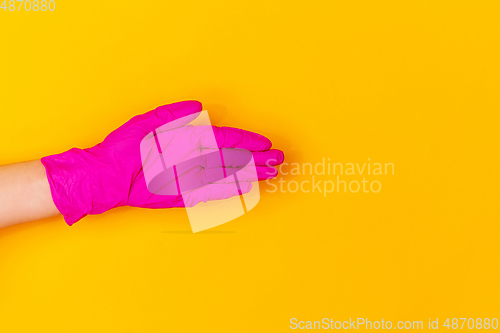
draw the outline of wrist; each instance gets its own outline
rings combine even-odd
[[[68,225],[72,225],[92,212],[92,199],[89,203],[89,194],[92,188],[89,169],[81,161],[81,155],[84,153],[82,149],[73,148],[63,153],[43,157],[41,161],[45,168],[53,201],[55,205],[64,218]]]

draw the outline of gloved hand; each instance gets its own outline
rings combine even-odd
[[[185,180],[190,177],[190,195],[183,195],[189,202],[185,203],[181,194],[161,195],[161,191],[152,191],[148,188],[143,171],[143,164],[141,160],[141,142],[147,135],[163,125],[179,119],[194,119],[202,109],[201,103],[196,101],[185,101],[162,106],[144,114],[134,117],[106,137],[103,142],[93,147],[85,149],[73,148],[66,152],[41,158],[46,171],[54,203],[63,216],[67,224],[71,225],[90,214],[100,214],[115,207],[126,206],[149,208],[166,208],[191,206],[203,201],[223,199],[250,191],[251,183],[244,180],[239,184],[239,190],[235,192],[234,187],[214,179],[216,184],[202,189],[203,185],[212,184],[210,175],[204,175],[199,179],[191,178],[187,172],[184,176]],[[230,149],[245,149],[251,151],[256,165],[258,180],[273,178],[277,175],[277,170],[271,166],[283,163],[283,152],[271,148],[271,141],[262,135],[235,128],[223,127],[211,127],[218,147],[224,149],[223,155],[227,165],[233,164],[234,156],[240,155]],[[198,135],[201,143],[204,131],[190,131],[191,137]],[[160,144],[179,144],[174,139]]]

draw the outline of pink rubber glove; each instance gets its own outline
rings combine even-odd
[[[234,192],[234,186],[225,187],[223,183],[203,189],[197,188],[212,182],[209,177],[201,177],[202,181],[191,179],[193,191],[193,195],[189,196],[191,202],[185,203],[181,195],[161,195],[152,193],[148,188],[143,172],[140,147],[141,142],[147,135],[161,126],[180,118],[186,119],[202,110],[202,103],[195,101],[185,101],[162,106],[144,114],[134,117],[106,137],[103,142],[93,147],[84,149],[73,148],[66,152],[41,158],[46,171],[54,203],[63,216],[67,224],[71,225],[90,214],[100,214],[113,208],[125,206],[148,208],[166,208],[191,206],[203,201],[225,199],[242,193]],[[272,144],[269,139],[258,134],[234,128],[224,127],[212,127],[219,148],[226,149],[223,156],[231,164],[231,156],[235,156],[234,147],[251,151],[256,165],[259,181],[277,176],[277,170],[270,166],[282,164],[283,160],[283,152],[276,150],[270,150]],[[239,190],[243,193],[250,191],[252,183],[242,181]]]

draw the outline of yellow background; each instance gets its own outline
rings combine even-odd
[[[500,6],[498,1],[82,1],[56,1],[55,12],[0,12],[0,86],[1,108],[0,165],[37,158],[76,147],[89,147],[101,141],[105,135],[134,115],[168,103],[188,99],[201,100],[217,125],[235,126],[265,134],[285,153],[287,162],[320,162],[324,156],[337,163],[394,162],[395,175],[369,177],[382,183],[381,193],[332,193],[325,198],[322,193],[266,193],[272,186],[264,185],[260,204],[245,216],[204,233],[192,234],[185,211],[123,208],[86,218],[70,228],[59,217],[0,230],[0,332],[289,332],[290,318],[305,320],[364,318],[372,320],[422,320],[427,328],[428,318],[500,318],[499,219],[498,207],[499,171]],[[285,181],[311,180],[309,175],[288,176]]]

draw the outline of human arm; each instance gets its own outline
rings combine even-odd
[[[53,201],[51,195],[50,187],[46,175],[45,169],[40,160],[33,160],[24,162],[0,166],[0,228],[31,221],[45,218],[55,216],[60,214]]]

